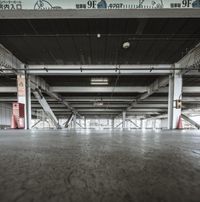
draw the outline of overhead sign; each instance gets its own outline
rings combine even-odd
[[[58,9],[56,10],[63,9],[155,9],[172,8],[170,9],[177,8],[200,8],[200,0],[4,0],[0,0],[0,10],[19,10],[24,9],[47,10]]]

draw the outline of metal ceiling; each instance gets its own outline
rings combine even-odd
[[[0,20],[0,42],[23,62],[29,64],[171,64],[179,60],[189,50],[196,45],[200,38],[200,18],[178,18],[174,19],[164,18],[138,19],[134,18],[132,19],[44,19],[32,20],[28,19],[14,20]],[[126,50],[122,49],[122,43],[129,40],[132,46]],[[100,38],[96,37],[98,33],[102,34]]]

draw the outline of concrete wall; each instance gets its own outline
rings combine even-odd
[[[0,128],[8,126],[6,127],[10,127],[11,125],[11,117],[12,111],[12,107],[11,103],[10,105],[8,104],[0,103]]]

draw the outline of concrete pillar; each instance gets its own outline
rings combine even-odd
[[[76,129],[76,114],[74,114],[73,121],[73,128]]]
[[[112,118],[111,121],[111,126],[113,130],[114,128],[114,118]]]
[[[173,99],[174,83],[174,79],[172,75],[170,75],[169,78],[168,97],[168,129],[172,129],[173,127]],[[162,119],[161,122],[162,124]],[[162,129],[162,126],[161,127]]]
[[[30,129],[31,127],[31,94],[30,81],[29,77],[26,73],[22,75],[22,74],[17,75],[17,98],[18,102],[24,104],[25,118],[25,129]]]
[[[180,74],[176,74],[175,72],[175,74],[169,77],[169,84],[168,101],[168,129],[176,129],[177,127],[178,122],[181,115],[181,108],[177,109],[176,106],[176,100],[182,100],[182,75]]]
[[[25,109],[26,113],[26,122],[25,120],[26,125],[26,129],[31,129],[32,125],[31,121],[32,122],[31,106],[31,89],[29,75],[27,75],[26,78],[26,111]]]
[[[125,129],[126,125],[125,127],[126,119],[126,112],[123,112],[122,115],[122,129]]]

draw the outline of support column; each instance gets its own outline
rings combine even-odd
[[[111,125],[113,131],[114,128],[114,118],[111,119]]]
[[[30,80],[28,75],[26,78],[26,108],[25,112],[26,110],[26,114],[25,118],[26,117],[25,121],[26,129],[31,129],[32,125],[31,121],[32,122],[31,106],[31,93]]]
[[[26,92],[26,111],[25,109],[26,113],[26,118],[25,123],[26,129],[31,129],[32,125],[31,121],[32,122],[31,106],[31,88],[30,79],[30,75],[27,74],[27,72],[25,72],[25,78],[26,84],[25,82]],[[27,68],[26,65],[25,68]]]
[[[122,115],[122,129],[125,129],[126,125],[125,127],[126,121],[126,112],[123,112]]]
[[[71,122],[73,118],[73,113],[71,113],[67,120],[65,124],[65,128],[69,128]]]
[[[73,129],[76,129],[76,114],[74,114],[73,121]]]
[[[168,129],[173,129],[173,99],[174,83],[174,79],[172,75],[170,75],[169,78],[168,97]],[[161,122],[162,124],[162,119]]]
[[[31,127],[31,96],[30,81],[29,77],[26,73],[25,75],[20,74],[18,75],[17,76],[17,98],[18,102],[24,104],[24,109],[25,115],[24,119],[25,123],[25,129],[30,129]]]
[[[175,74],[169,77],[169,85],[168,102],[168,129],[177,129],[178,122],[181,116],[181,107],[177,107],[176,105],[176,101],[178,100],[182,100],[182,75],[180,74],[176,74],[175,72]]]

